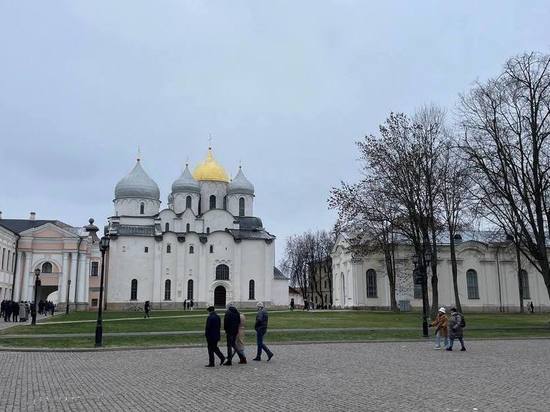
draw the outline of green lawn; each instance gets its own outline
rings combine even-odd
[[[364,311],[306,312],[270,311],[269,327],[272,331],[269,335],[269,342],[381,340],[401,340],[421,338],[421,314],[417,312],[399,313]],[[45,339],[9,338],[10,335],[56,334],[77,333],[95,333],[95,322],[73,322],[84,320],[94,320],[97,314],[89,312],[78,312],[57,316],[35,326],[17,326],[0,332],[0,346],[39,347],[93,347],[93,338],[49,338]],[[104,333],[190,331],[203,331],[207,311],[155,311],[150,319],[143,319],[139,313],[131,312],[109,312],[105,313]],[[534,336],[550,337],[550,314],[482,314],[466,313],[467,322],[466,335],[469,338],[525,337]],[[203,344],[202,335],[180,336],[129,336],[104,337],[106,346],[143,346]],[[323,328],[387,328],[387,330],[361,331],[350,330],[341,332],[329,331],[279,332],[274,329],[321,329]],[[254,312],[243,311],[247,317],[248,342],[253,343]],[[72,323],[55,323],[67,321]]]

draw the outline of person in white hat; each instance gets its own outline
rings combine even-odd
[[[256,318],[255,327],[257,338],[257,354],[255,358],[252,359],[255,361],[261,361],[262,350],[265,351],[268,357],[268,362],[273,356],[273,354],[265,344],[264,341],[264,337],[267,331],[268,321],[268,315],[267,311],[264,306],[263,302],[259,301],[257,305],[258,310]]]
[[[441,338],[444,337],[444,344],[443,348],[446,348],[448,345],[448,320],[446,315],[446,311],[445,307],[441,307],[438,312],[436,319],[432,322],[430,326],[436,327],[435,332],[435,345],[434,349],[441,349]]]

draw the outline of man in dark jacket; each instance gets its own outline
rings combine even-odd
[[[225,357],[222,353],[218,347],[218,343],[220,339],[220,335],[221,321],[213,306],[207,308],[209,314],[206,321],[205,334],[206,339],[208,348],[209,362],[205,367],[214,367],[214,354],[216,354],[220,360],[220,364],[223,364],[225,360]]]
[[[19,303],[15,301],[13,301],[11,307],[12,305],[12,321],[14,322],[18,322],[19,320],[19,312],[20,310]]]
[[[452,351],[454,340],[458,339],[461,344],[461,351],[467,351],[464,345],[463,336],[463,329],[466,325],[465,320],[463,314],[457,312],[456,308],[451,308],[451,315],[448,322],[449,346],[445,349],[448,351]]]
[[[252,360],[260,361],[261,359],[262,350],[265,351],[268,357],[268,361],[273,357],[273,353],[269,349],[264,343],[264,336],[267,332],[268,320],[268,315],[267,311],[264,306],[263,302],[258,302],[257,305],[258,310],[256,318],[255,327],[257,338],[257,356]]]
[[[239,364],[246,364],[247,362],[246,358],[243,352],[238,349],[236,343],[236,339],[238,332],[240,321],[240,314],[234,305],[230,303],[225,314],[224,319],[224,329],[226,334],[227,344],[227,361],[223,364],[229,367],[232,363],[232,358],[234,354],[231,349],[234,349],[240,359]]]

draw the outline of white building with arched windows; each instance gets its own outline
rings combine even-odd
[[[154,308],[181,308],[184,301],[191,300],[202,307],[209,305],[224,306],[230,301],[241,307],[254,306],[259,299],[272,306],[288,306],[288,281],[275,267],[275,237],[265,230],[261,220],[254,216],[254,187],[245,176],[241,168],[231,182],[223,167],[214,158],[210,147],[206,159],[191,173],[188,166],[173,183],[166,208],[161,209],[160,190],[156,183],[147,175],[139,158],[130,173],[116,184],[114,204],[115,214],[109,218],[107,231],[111,238],[106,279],[107,307],[124,309],[150,300]]]
[[[456,240],[456,248],[458,268],[458,290],[463,310],[476,311],[519,311],[520,295],[518,272],[515,249],[510,241],[496,237],[493,232],[463,232]],[[340,234],[332,251],[333,299],[334,307],[378,308],[387,310],[390,306],[390,290],[384,256],[380,253],[370,253],[365,256],[353,254],[348,237]],[[396,299],[402,308],[412,307],[422,308],[422,295],[421,286],[414,284],[412,275],[414,267],[412,260],[414,252],[410,245],[401,244],[396,247],[395,257],[396,265]],[[524,306],[533,302],[536,311],[550,311],[550,301],[542,276],[524,257],[521,262],[522,270],[521,275]],[[439,247],[437,260],[439,304],[443,306],[450,306],[454,304],[454,294],[449,244],[442,240]],[[431,282],[428,280],[429,296],[431,301]]]

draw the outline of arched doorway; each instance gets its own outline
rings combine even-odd
[[[226,291],[225,287],[221,286],[217,286],[214,291],[214,306],[219,307],[225,307],[226,305]]]

